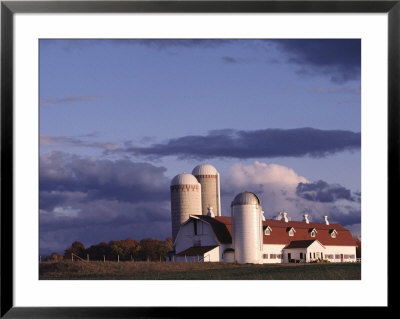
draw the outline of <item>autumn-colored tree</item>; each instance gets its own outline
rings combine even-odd
[[[172,251],[172,238],[168,237],[165,241],[150,238],[144,239],[139,242],[130,238],[122,240],[111,240],[109,243],[103,242],[93,245],[86,249],[82,243],[77,241],[65,250],[64,257],[66,259],[71,259],[71,253],[85,259],[86,259],[88,253],[90,260],[104,260],[104,256],[106,260],[118,260],[123,261],[140,260],[165,261],[167,252]]]
[[[47,256],[45,260],[48,261],[58,262],[63,260],[63,255],[59,254],[55,252],[54,252],[49,256]]]
[[[122,251],[122,260],[129,260],[136,259],[138,256],[139,247],[139,243],[136,241],[130,238],[126,238],[128,239],[122,240],[121,239],[120,244]]]
[[[169,247],[170,245],[163,241],[158,239],[146,238],[148,239],[142,239],[139,244],[139,257],[141,260],[160,261],[158,260],[165,261],[166,253],[171,250]]]
[[[93,245],[86,249],[86,252],[89,256],[90,260],[103,260],[105,255],[106,257],[110,255],[110,248],[108,244],[104,242],[100,242],[99,244]]]
[[[67,259],[71,259],[71,255],[73,254],[78,256],[82,258],[86,258],[86,251],[84,246],[81,242],[77,241],[74,241],[71,246],[66,249],[64,253],[64,258]]]
[[[172,251],[173,249],[173,244],[172,237],[168,237],[167,239],[166,237],[165,244],[167,249],[169,249],[166,251]]]
[[[361,258],[361,238],[357,237],[354,237],[356,245],[356,258]]]

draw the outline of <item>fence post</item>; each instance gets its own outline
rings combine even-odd
[[[71,253],[72,263],[73,261],[73,253]]]
[[[105,264],[105,255],[103,255],[103,261]]]
[[[89,254],[87,254],[87,260],[89,263]]]
[[[118,264],[119,262],[119,254],[118,256]]]

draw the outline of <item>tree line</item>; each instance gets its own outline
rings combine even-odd
[[[64,252],[63,254],[53,253],[51,255],[44,258],[45,261],[53,261],[72,260],[72,255],[85,259],[89,258],[89,260],[101,261],[105,260],[110,261],[165,261],[167,253],[172,250],[172,238],[168,237],[165,241],[158,239],[148,238],[137,241],[130,238],[122,240],[111,240],[109,243],[101,242],[92,246],[85,248],[84,244],[78,241],[73,242]]]

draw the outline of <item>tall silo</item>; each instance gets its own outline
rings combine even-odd
[[[172,232],[172,239],[175,241],[176,236],[182,223],[189,219],[189,215],[202,215],[201,202],[201,185],[193,175],[188,173],[183,173],[176,176],[172,179],[170,187],[171,199],[171,210]]]
[[[201,185],[202,209],[202,215],[207,215],[208,211],[208,207],[213,207],[213,212],[215,216],[221,216],[220,191],[220,176],[218,172],[215,167],[209,164],[200,164],[193,169],[192,174],[196,177],[198,181]]]
[[[244,192],[237,195],[231,203],[232,225],[232,235],[233,247],[235,251],[235,261],[242,264],[245,263],[262,263],[263,240],[262,231],[262,208],[259,198],[254,193],[248,192]]]

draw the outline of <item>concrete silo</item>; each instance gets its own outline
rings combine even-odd
[[[215,167],[209,164],[200,164],[193,169],[192,174],[196,177],[198,181],[201,185],[202,209],[202,215],[207,215],[208,211],[208,207],[213,207],[213,212],[215,216],[221,216],[220,191],[220,176],[218,172]]]
[[[235,261],[242,264],[245,263],[262,263],[263,240],[262,231],[262,208],[259,198],[254,193],[248,192],[244,192],[237,195],[231,203],[232,225],[232,237]]]
[[[201,202],[201,185],[193,175],[188,173],[183,173],[176,176],[172,179],[170,187],[171,199],[171,210],[172,232],[172,239],[175,241],[176,236],[182,223],[189,219],[189,215],[202,215]]]

